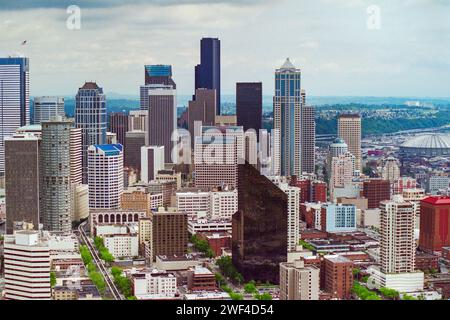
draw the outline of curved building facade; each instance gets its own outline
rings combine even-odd
[[[400,154],[404,157],[427,157],[446,156],[450,156],[450,135],[446,134],[427,134],[423,135],[417,136],[407,141],[400,146]]]

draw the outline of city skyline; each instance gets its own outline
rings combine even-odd
[[[62,1],[55,4],[44,1],[23,2],[19,5],[5,3],[0,11],[3,46],[30,58],[31,95],[75,95],[79,83],[90,80],[99,82],[107,92],[138,96],[143,64],[172,64],[179,94],[192,94],[194,90],[194,67],[199,63],[200,49],[197,40],[203,37],[217,37],[221,40],[222,80],[223,95],[233,94],[236,82],[263,82],[263,95],[273,94],[274,81],[271,77],[274,68],[278,68],[288,56],[306,74],[303,85],[308,89],[308,96],[390,96],[449,97],[445,83],[449,83],[448,64],[445,58],[449,51],[447,47],[449,22],[445,18],[446,3],[433,1],[400,1],[394,4],[383,1],[377,3],[380,13],[380,29],[368,29],[370,1],[361,0],[319,1],[314,4],[289,0],[273,3],[266,1],[223,1],[208,4],[203,1],[185,1],[155,2],[131,1],[122,6],[115,1],[103,1],[92,4],[81,1],[81,30],[69,30],[66,26],[68,2]],[[284,14],[286,6],[290,7],[289,13]],[[45,39],[39,36],[43,32],[47,33]],[[118,36],[124,41],[116,41]],[[261,21],[272,21],[266,24]]]

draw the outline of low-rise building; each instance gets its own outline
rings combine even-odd
[[[173,273],[169,273],[164,271],[159,271],[156,269],[151,270],[143,270],[138,272],[131,275],[132,283],[132,287],[134,296],[139,300],[150,300],[155,299],[159,300],[168,299],[175,299],[177,294],[177,279]]]
[[[136,257],[139,255],[139,251],[138,234],[116,234],[114,235],[108,235],[104,236],[103,241],[104,239],[104,245],[115,258],[128,257]]]
[[[195,266],[189,270],[187,275],[188,285],[188,289],[192,291],[215,291],[218,289],[214,273],[208,269],[204,267],[199,266]]]

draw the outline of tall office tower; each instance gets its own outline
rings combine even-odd
[[[129,114],[129,119],[128,130],[131,131],[147,131],[147,125],[148,119],[147,121],[148,115],[148,110],[131,110]]]
[[[76,96],[75,115],[75,121],[76,127],[82,129],[82,175],[83,183],[87,183],[88,179],[87,174],[88,160],[87,151],[89,146],[94,145],[102,145],[106,143],[107,116],[106,111],[106,97],[103,92],[103,89],[93,82],[86,82],[79,90]]]
[[[359,170],[361,173],[362,167],[361,142],[361,116],[358,114],[341,114],[338,119],[338,136],[345,141],[348,146],[349,151],[355,156],[356,162],[356,170]]]
[[[51,284],[50,277],[51,265],[49,243],[44,239],[40,239],[39,231],[23,230],[17,232],[13,235],[9,235],[5,236],[4,249],[5,283],[5,298],[8,300],[51,300]]]
[[[390,182],[386,180],[378,179],[369,179],[368,181],[364,181],[363,186],[363,196],[368,199],[368,208],[370,209],[379,208],[380,202],[385,200],[389,200],[391,196],[390,186]]]
[[[301,161],[301,109],[302,105],[301,90],[301,70],[296,68],[288,59],[280,68],[275,71],[275,81],[274,114],[274,129],[279,130],[280,136],[281,176],[301,175],[302,168]]]
[[[57,116],[51,120],[42,122],[41,162],[42,191],[41,212],[42,220],[45,230],[64,232],[70,232],[72,227],[71,210],[71,187],[70,178],[71,174],[70,167],[70,143],[72,122],[64,119],[60,116]]]
[[[216,91],[211,89],[205,89],[201,88],[196,90],[192,101],[189,101],[188,110],[188,127],[191,137],[191,145],[193,145],[195,136],[200,136],[201,134],[200,130],[202,126],[215,126],[216,106]]]
[[[216,136],[203,135],[195,139],[194,165],[195,175],[195,186],[198,188],[211,188],[224,185],[234,188],[237,186],[237,168],[238,164],[237,159],[237,151],[238,145],[236,137],[230,136]]]
[[[4,138],[13,135],[17,128],[30,124],[29,88],[29,59],[22,57],[7,57],[5,58],[0,58],[0,141],[0,176],[5,173],[5,151]]]
[[[302,260],[295,260],[292,262],[286,262],[280,263],[280,300],[319,300],[319,269],[313,266],[305,266],[304,261]]]
[[[266,177],[260,174],[258,170],[249,164],[239,165],[238,207],[238,211],[232,217],[232,255],[233,263],[246,281],[253,280],[278,284],[280,275],[279,264],[287,261],[288,219],[288,195],[275,185]]]
[[[124,167],[131,168],[139,172],[141,169],[141,147],[145,146],[146,138],[146,131],[130,131],[126,133],[125,137],[124,158]]]
[[[389,180],[392,184],[397,180],[400,178],[400,168],[397,161],[398,160],[393,157],[388,157],[384,162],[381,172],[381,178],[385,180]]]
[[[393,201],[384,201],[380,203],[381,214],[380,215],[380,236],[381,234],[380,247],[381,271],[385,273],[406,273],[415,271],[415,252],[416,248],[414,237],[415,213],[415,207],[413,203],[403,201],[402,197],[395,196]]]
[[[329,184],[330,194],[330,198],[334,200],[335,194],[334,190],[337,188],[343,188],[348,185],[350,185],[353,179],[355,170],[355,156],[348,152],[339,156],[331,158],[330,169],[330,179]]]
[[[313,106],[309,106],[302,104],[301,115],[301,169],[302,173],[315,173],[315,133],[316,129],[315,120],[315,109]]]
[[[187,214],[178,212],[173,208],[164,209],[159,207],[159,211],[153,212],[153,256],[164,255],[174,255],[181,256],[187,253],[188,246],[188,223]]]
[[[168,163],[176,163],[177,159],[172,159],[172,145],[173,147],[172,136],[173,132],[177,129],[176,90],[170,85],[148,85],[148,136],[147,145],[158,146],[164,146],[165,152],[165,161]]]
[[[288,227],[288,237],[287,241],[288,251],[295,251],[299,242],[300,238],[300,188],[292,186],[290,186],[286,183],[281,183],[277,185],[281,190],[287,194],[288,198],[288,209],[287,213]]]
[[[421,250],[432,253],[441,253],[443,247],[450,247],[450,197],[443,197],[428,197],[422,200],[420,204],[420,227],[419,246]]]
[[[140,87],[140,110],[149,110],[149,90],[157,85],[170,87],[175,90],[176,88],[176,84],[172,78],[172,65],[147,65],[144,67],[145,71],[145,84]]]
[[[351,290],[353,286],[353,262],[350,260],[344,257],[336,255],[324,255],[322,274],[323,271],[323,289],[328,293],[335,299],[350,299],[351,295]]]
[[[195,89],[203,88],[208,89],[214,89],[216,92],[216,114],[221,115],[221,65],[220,42],[219,38],[202,38],[201,41],[200,64],[195,67]]]
[[[116,134],[117,142],[115,143],[123,144],[121,145],[125,146],[125,135],[129,130],[129,124],[128,115],[124,112],[114,112],[109,114],[108,129],[108,131]]]
[[[118,209],[120,206],[120,198],[123,191],[123,147],[119,144],[114,145],[93,145],[88,148],[88,167],[89,205],[90,209]]]
[[[82,182],[82,128],[71,128],[70,131],[70,178],[71,184],[81,184]]]
[[[164,170],[164,166],[165,162],[164,157],[164,146],[142,146],[140,150],[141,177],[141,181],[145,183],[156,180],[157,175],[159,170]]]
[[[259,135],[259,131],[262,127],[262,82],[256,83],[236,83],[236,104],[237,126],[243,126],[244,130],[254,129],[257,135]]]
[[[312,181],[311,186],[311,195],[310,193],[311,202],[317,203],[318,202],[326,202],[327,200],[327,185],[325,182],[321,181]]]
[[[41,191],[40,168],[40,139],[30,134],[20,135],[18,134],[11,137],[5,137],[5,186],[6,206],[6,234],[12,234],[14,230],[27,229],[38,229],[40,218],[40,195]]]
[[[34,97],[34,115],[33,124],[40,124],[44,121],[52,120],[55,116],[59,116],[63,117],[65,116],[64,103],[64,97],[44,96],[42,97]]]

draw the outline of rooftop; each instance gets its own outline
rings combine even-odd
[[[450,135],[446,134],[427,134],[423,135],[417,136],[407,141],[401,145],[401,148],[413,148],[436,149],[450,149]]]
[[[424,202],[435,205],[450,205],[450,197],[444,196],[437,196],[435,197],[428,197],[422,200],[422,202]]]

